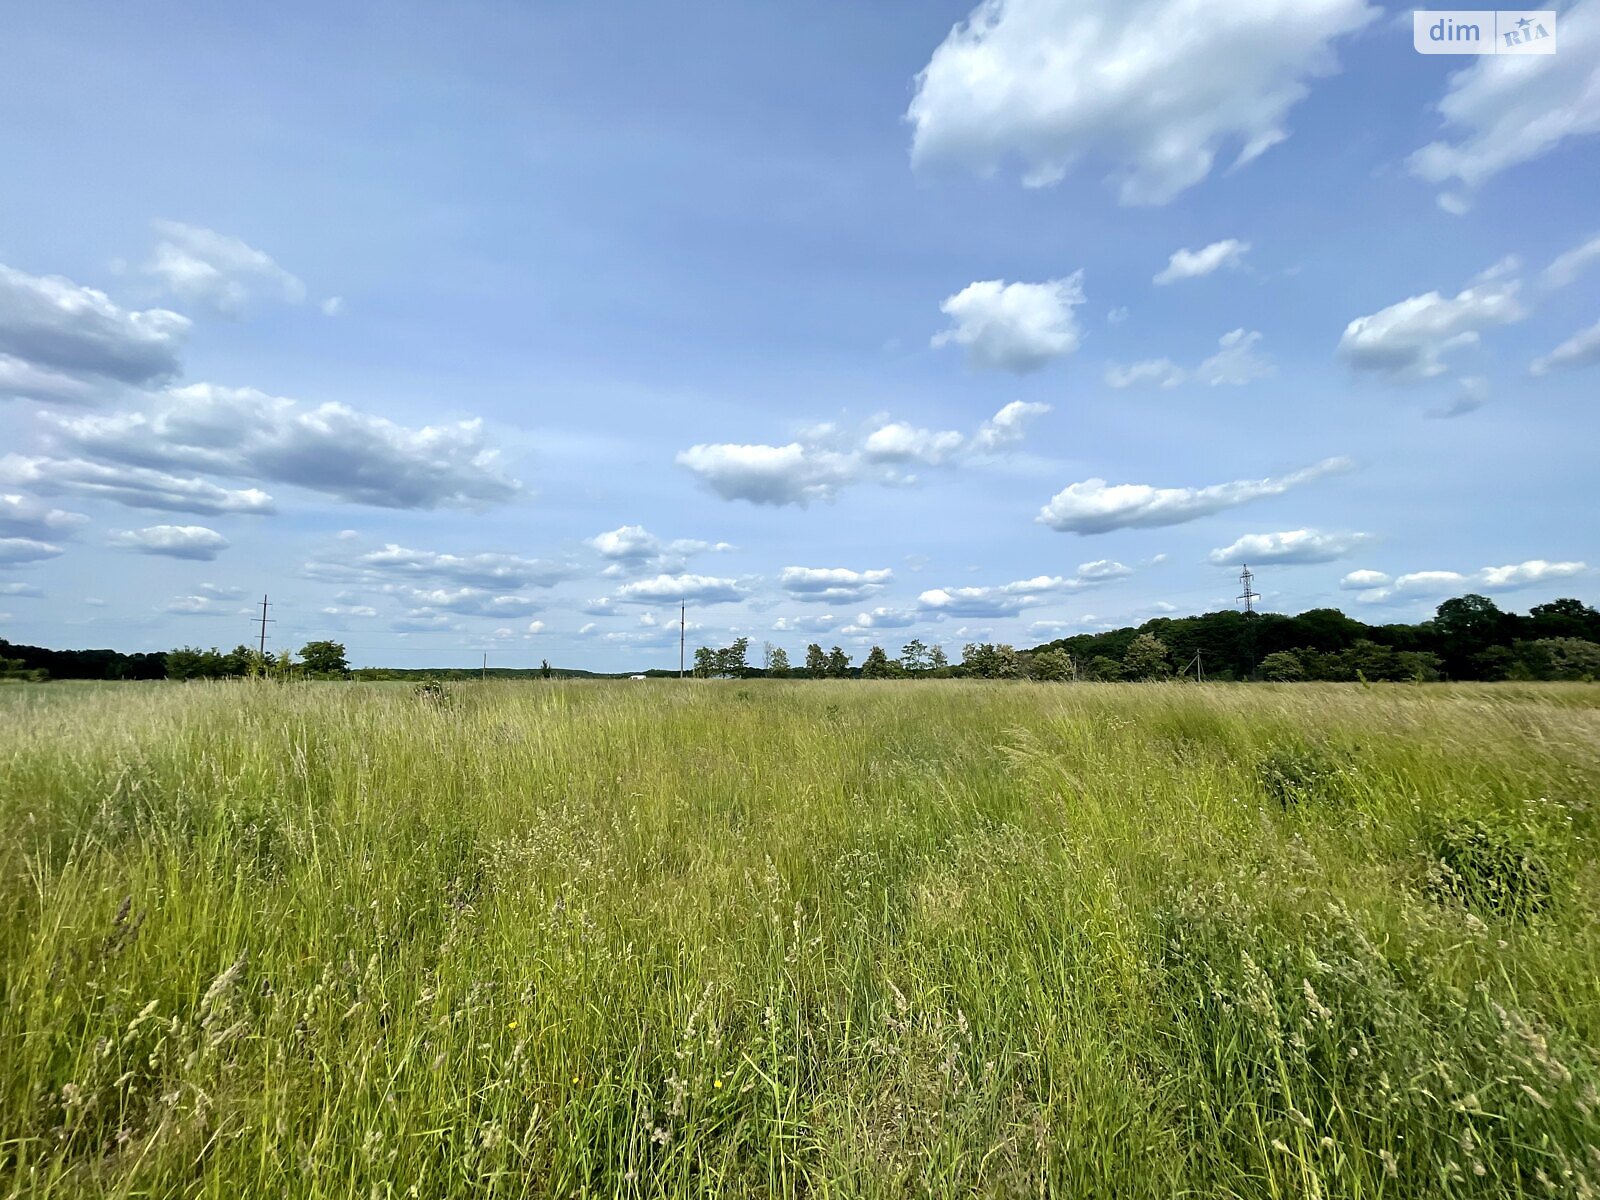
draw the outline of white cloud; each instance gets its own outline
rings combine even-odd
[[[657,604],[682,600],[699,604],[734,602],[745,598],[746,590],[737,580],[685,573],[672,575],[666,574],[626,584],[616,590],[615,599],[622,602]]]
[[[1208,557],[1213,564],[1228,565],[1251,561],[1285,563],[1323,563],[1346,557],[1359,547],[1372,540],[1372,535],[1363,533],[1325,533],[1310,528],[1289,531],[1244,535],[1230,545],[1212,550]]]
[[[1108,311],[1106,319],[1109,324],[1118,325],[1126,321],[1130,315],[1129,310],[1126,306],[1118,306]]]
[[[991,418],[980,426],[972,441],[973,448],[982,453],[995,453],[1018,445],[1024,438],[1026,424],[1031,418],[1049,413],[1052,407],[1046,403],[1013,401],[1004,406]]]
[[[1205,276],[1225,267],[1236,268],[1242,265],[1244,256],[1250,249],[1250,243],[1234,239],[1226,239],[1208,245],[1197,251],[1181,248],[1171,255],[1167,266],[1153,278],[1153,283],[1161,287],[1176,282]]]
[[[1103,380],[1108,386],[1119,389],[1141,386],[1174,387],[1191,379],[1211,386],[1227,385],[1240,386],[1272,374],[1275,368],[1269,360],[1257,354],[1255,348],[1263,338],[1261,333],[1240,328],[1223,335],[1219,340],[1219,350],[1191,371],[1180,367],[1167,358],[1137,362],[1128,366],[1109,363]]]
[[[535,620],[528,623],[524,635],[526,637],[534,636],[544,631],[545,627],[545,623],[539,620]]]
[[[1371,315],[1351,320],[1341,338],[1337,352],[1355,369],[1375,372],[1397,381],[1417,380],[1437,376],[1448,369],[1442,357],[1453,348],[1477,343],[1482,330],[1521,321],[1527,314],[1519,300],[1517,281],[1490,280],[1464,290],[1452,299],[1435,291],[1408,298]]]
[[[679,453],[675,461],[695,474],[723,499],[743,499],[755,504],[807,506],[814,501],[832,501],[843,488],[860,483],[899,485],[916,481],[902,470],[906,465],[953,466],[974,456],[1002,453],[1021,443],[1028,419],[1051,410],[1049,405],[1011,401],[968,437],[953,431],[933,431],[879,418],[858,434],[851,435],[830,425],[817,426],[784,447],[756,444],[701,444]]]
[[[1388,586],[1392,581],[1388,574],[1375,570],[1363,569],[1350,572],[1341,579],[1339,587],[1346,590],[1363,590]]]
[[[885,607],[878,607],[868,611],[859,612],[853,624],[842,628],[840,632],[857,633],[869,630],[880,630],[908,628],[916,623],[918,616],[915,611]]]
[[[1455,140],[1438,140],[1416,151],[1408,161],[1413,174],[1433,184],[1457,182],[1472,189],[1508,168],[1539,158],[1566,141],[1600,132],[1600,0],[1578,0],[1559,14],[1559,53],[1548,55],[1484,55],[1451,76],[1447,91],[1436,107]]]
[[[477,508],[509,500],[520,492],[520,484],[501,473],[478,420],[414,429],[331,402],[308,410],[295,401],[256,391],[197,384],[151,396],[147,410],[98,415],[47,417],[55,437],[80,453],[103,460],[143,467],[187,469],[236,478],[290,484],[349,502],[400,509]]]
[[[816,446],[793,442],[781,447],[759,444],[699,444],[677,454],[676,461],[701,478],[723,499],[743,499],[755,504],[808,506],[811,502],[832,500],[840,488],[858,480],[858,456],[843,454]]]
[[[19,582],[0,583],[0,596],[5,596],[23,598],[42,598],[44,594],[42,590],[33,585]]]
[[[238,316],[254,298],[263,297],[297,304],[305,298],[305,285],[266,254],[235,237],[223,235],[209,229],[159,219],[152,224],[161,239],[144,271],[161,280],[167,291],[185,300],[204,304],[227,316]]]
[[[623,525],[614,530],[603,532],[587,540],[587,544],[610,564],[601,574],[608,576],[619,576],[645,569],[669,573],[683,570],[689,558],[700,553],[733,551],[735,547],[728,543],[689,539],[663,540],[640,525]]]
[[[1566,370],[1600,363],[1600,320],[1593,325],[1581,330],[1563,342],[1548,354],[1537,359],[1529,366],[1533,375],[1543,375],[1553,370]]]
[[[1106,385],[1116,389],[1145,386],[1174,387],[1182,383],[1187,377],[1187,373],[1167,358],[1140,361],[1126,366],[1113,363],[1108,364],[1104,377]]]
[[[1593,263],[1600,262],[1600,235],[1596,235],[1570,250],[1556,257],[1545,269],[1540,278],[1547,288],[1555,289],[1567,286],[1576,281]]]
[[[327,615],[340,616],[373,617],[377,615],[377,609],[367,605],[329,605],[320,610]]]
[[[815,616],[801,617],[784,617],[775,621],[771,629],[776,632],[799,632],[819,634],[834,632],[840,618],[833,614],[820,614]]]
[[[1092,534],[1123,528],[1164,526],[1182,523],[1261,498],[1280,495],[1294,487],[1332,473],[1350,469],[1350,460],[1332,457],[1313,466],[1281,477],[1237,481],[1197,488],[1162,488],[1141,484],[1108,485],[1104,479],[1095,478],[1072,484],[1055,495],[1041,510],[1035,520],[1059,531]]]
[[[1378,571],[1356,571],[1345,576],[1340,587],[1358,591],[1357,600],[1369,603],[1379,603],[1393,598],[1440,595],[1470,587],[1491,591],[1506,591],[1588,573],[1587,563],[1579,561],[1550,562],[1538,559],[1496,567],[1486,567],[1470,574],[1446,570],[1432,570],[1406,573],[1392,579]]]
[[[1132,574],[1128,567],[1111,559],[1080,564],[1073,577],[1042,576],[1001,585],[929,589],[918,595],[919,608],[928,613],[960,617],[990,618],[1013,615],[1025,608],[1042,605],[1063,594],[1073,592]]]
[[[571,569],[563,564],[503,553],[456,554],[409,548],[391,543],[375,550],[333,560],[312,560],[305,565],[305,572],[314,578],[341,579],[375,583],[424,581],[490,589],[512,589],[524,587],[548,587],[572,575]]]
[[[178,313],[160,309],[129,311],[116,306],[104,293],[59,277],[34,277],[0,263],[0,352],[57,376],[91,376],[128,384],[144,384],[174,376],[180,369],[178,350],[192,323]]]
[[[959,451],[965,441],[961,433],[953,431],[937,432],[912,426],[904,422],[892,422],[872,432],[863,444],[863,454],[871,461],[919,462],[929,465],[940,465]]]
[[[1124,204],[1161,204],[1207,177],[1219,153],[1235,149],[1235,164],[1247,162],[1286,137],[1288,111],[1308,94],[1307,80],[1336,71],[1332,45],[1379,14],[1363,0],[1241,0],[1224,9],[1197,9],[1192,0],[984,0],[940,45],[921,74],[907,117],[913,126],[913,164],[953,163],[988,175],[1010,159],[1022,160],[1026,185],[1055,183],[1083,159],[1109,164]]]
[[[1220,338],[1218,352],[1201,363],[1195,374],[1198,380],[1210,386],[1228,385],[1239,386],[1271,375],[1275,369],[1269,361],[1254,352],[1263,335],[1259,332],[1236,329]]]
[[[97,463],[84,460],[8,455],[0,459],[0,483],[10,483],[46,495],[68,494],[82,497],[106,500],[136,508],[214,515],[226,513],[269,514],[276,510],[271,496],[258,489],[229,490],[199,478],[187,478],[148,468]]]
[[[323,314],[330,317],[342,316],[345,311],[345,300],[341,297],[335,296],[324,299],[319,306]]]
[[[61,555],[64,551],[57,545],[34,539],[18,537],[0,537],[0,565],[7,566],[18,565],[36,562]]]
[[[1038,370],[1053,359],[1076,352],[1081,336],[1073,309],[1085,302],[1081,270],[1068,277],[1039,283],[1007,283],[1001,279],[975,282],[941,302],[941,311],[953,319],[954,327],[934,335],[931,343],[936,349],[951,344],[965,347],[972,366],[1023,373]]]
[[[230,545],[228,539],[218,532],[203,526],[158,525],[136,530],[113,531],[107,540],[111,545],[146,553],[184,559],[211,561]]]
[[[877,569],[858,571],[846,568],[815,568],[791,566],[782,569],[779,585],[794,600],[823,603],[858,603],[881,590],[894,577],[891,569]]]
[[[46,507],[20,494],[0,494],[0,534],[41,538],[72,536],[72,532],[88,520],[85,515]]]
[[[203,595],[186,595],[175,597],[164,605],[160,611],[170,614],[195,616],[199,615],[210,616],[239,615],[244,611],[232,605],[219,603],[214,597]]]
[[[463,615],[500,618],[525,616],[539,610],[540,605],[525,596],[495,593],[488,589],[466,586],[453,588],[405,589],[398,592],[413,605],[413,616],[447,612]]]

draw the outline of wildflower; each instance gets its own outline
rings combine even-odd
[[[724,1085],[722,1078],[717,1078],[714,1082],[714,1087],[717,1089],[722,1089]]]
[[[506,1026],[507,1030],[514,1030],[518,1028],[519,1022],[515,1020],[511,1020]]]

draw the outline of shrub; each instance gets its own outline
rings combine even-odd
[[[1474,818],[1443,824],[1433,836],[1426,888],[1435,899],[1459,902],[1465,906],[1505,915],[1528,915],[1545,910],[1552,898],[1553,872],[1535,840],[1525,833],[1496,828]]]
[[[1265,794],[1284,808],[1311,800],[1335,797],[1342,792],[1346,771],[1325,754],[1308,746],[1278,746],[1267,751],[1256,762],[1256,776]]]
[[[416,685],[412,694],[419,700],[424,702],[442,705],[448,702],[450,698],[450,692],[441,682],[434,680],[429,680]]]

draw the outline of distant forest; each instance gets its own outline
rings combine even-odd
[[[1222,611],[1187,617],[1157,617],[1140,625],[1062,638],[1026,650],[995,643],[967,644],[959,663],[948,663],[941,648],[913,640],[896,657],[875,645],[859,666],[839,647],[808,646],[803,662],[791,667],[784,650],[769,649],[761,666],[749,663],[747,638],[721,649],[701,648],[695,655],[696,676],[731,678],[1031,678],[1043,680],[1137,680],[1170,677],[1269,681],[1600,680],[1600,610],[1570,597],[1535,606],[1526,615],[1502,610],[1485,596],[1467,595],[1442,602],[1432,618],[1417,624],[1368,625],[1330,607],[1292,615]],[[0,680],[215,678],[253,673],[256,656],[245,646],[229,652],[184,647],[165,653],[124,654],[110,649],[54,650],[0,641]],[[347,669],[340,644],[322,641],[308,646],[296,674],[376,680],[469,679],[481,675],[477,668]],[[539,669],[488,668],[493,678],[603,678],[607,675],[546,666]],[[677,672],[652,668],[650,678],[671,677]],[[264,670],[289,665],[268,655]]]

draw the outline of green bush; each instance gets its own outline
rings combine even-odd
[[[1269,798],[1285,808],[1312,800],[1337,798],[1343,793],[1347,772],[1324,751],[1302,745],[1285,745],[1269,749],[1256,760],[1255,771],[1259,784]]]
[[[1436,899],[1459,902],[1467,907],[1505,915],[1528,915],[1545,910],[1552,899],[1553,871],[1534,838],[1523,832],[1496,828],[1474,818],[1443,824],[1433,836],[1426,888]]]

